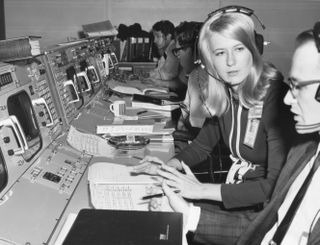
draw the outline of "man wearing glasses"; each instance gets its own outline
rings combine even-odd
[[[320,22],[318,22],[312,31],[306,31],[300,34],[297,38],[297,45],[292,60],[289,82],[290,89],[285,96],[284,101],[287,105],[291,106],[291,111],[294,115],[295,124],[296,131],[300,134],[316,133],[314,139],[299,145],[290,151],[287,161],[282,171],[269,204],[265,208],[250,225],[237,244],[261,244],[265,245],[288,244],[292,245],[297,244],[301,245],[310,244],[320,244],[320,200],[319,196],[320,182],[320,170],[318,167],[320,163],[320,154],[319,156],[320,147],[319,139],[320,127]]]
[[[176,48],[172,49],[173,54],[179,59],[179,63],[183,70],[182,74],[187,78],[187,90],[184,102],[181,105],[182,113],[177,125],[177,130],[182,131],[188,131],[194,137],[196,136],[203,124],[207,116],[210,116],[207,111],[203,108],[204,100],[198,96],[202,96],[204,88],[206,88],[208,80],[208,75],[200,66],[196,64],[197,58],[197,39],[202,23],[191,21],[190,22],[184,21],[179,24],[175,29]],[[183,81],[183,78],[179,79]]]

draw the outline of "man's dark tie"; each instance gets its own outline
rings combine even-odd
[[[285,216],[281,222],[274,235],[272,239],[269,243],[269,245],[280,245],[292,221],[297,211],[306,192],[314,174],[318,168],[320,164],[319,153],[316,158],[313,166],[302,185],[290,206]]]

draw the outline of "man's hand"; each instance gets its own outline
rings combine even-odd
[[[159,175],[166,179],[166,183],[171,187],[180,191],[180,193],[184,198],[195,199],[199,199],[203,198],[202,194],[203,192],[203,184],[199,182],[192,172],[189,167],[182,162],[182,167],[185,173],[185,174],[180,172],[174,168],[171,167],[166,165],[160,166],[162,167],[158,169],[158,175]]]
[[[169,187],[166,181],[167,180],[163,180],[162,185],[163,190],[169,201],[169,203],[171,207],[174,211],[182,213],[183,215],[184,226],[185,226],[185,222],[187,222],[189,215],[190,204],[185,200],[178,194],[174,192],[174,190]]]

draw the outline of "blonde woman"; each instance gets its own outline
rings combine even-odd
[[[150,162],[151,157],[146,157],[143,162],[136,170],[157,174],[165,178],[163,187],[174,210],[183,212],[188,225],[187,229],[194,231],[194,239],[201,242],[219,244],[232,244],[235,238],[239,236],[248,220],[253,219],[270,197],[274,186],[286,158],[288,146],[285,135],[293,126],[289,112],[282,100],[287,90],[287,86],[283,82],[283,76],[270,64],[264,63],[255,41],[255,31],[253,21],[249,15],[236,8],[234,11],[218,10],[204,23],[199,36],[199,46],[205,70],[209,75],[208,87],[203,96],[203,106],[211,114],[211,118],[207,119],[196,139],[179,153],[160,168],[156,169]],[[226,184],[200,183],[188,168],[206,159],[221,138],[230,149],[233,162],[227,175]],[[209,204],[202,208],[195,206],[191,209],[181,197],[199,202],[205,200]],[[179,190],[179,194],[175,194],[171,189]],[[183,174],[179,170],[185,170]]]

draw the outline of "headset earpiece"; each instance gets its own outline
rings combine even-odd
[[[258,33],[255,30],[255,42],[258,50],[261,55],[263,54],[264,46],[264,39],[263,35]]]
[[[313,28],[313,34],[315,41],[318,52],[320,53],[320,22],[318,22],[320,21],[316,22]]]
[[[320,22],[318,22],[320,21],[316,22],[313,28],[313,34],[315,41],[316,46],[319,54],[320,52]],[[320,85],[319,85],[315,95],[315,99],[319,102],[320,102]]]
[[[319,85],[316,92],[315,97],[315,98],[319,103],[320,101],[320,85]]]

